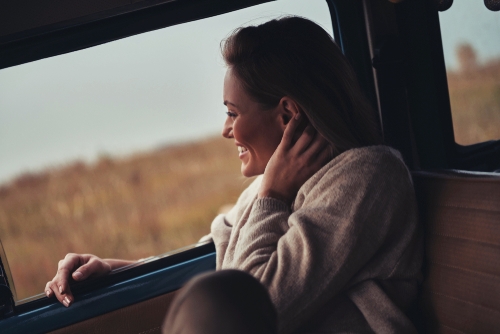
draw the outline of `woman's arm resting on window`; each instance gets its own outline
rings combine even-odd
[[[117,259],[103,259],[91,254],[78,254],[70,253],[65,256],[65,258],[59,261],[57,272],[53,279],[46,284],[45,292],[48,298],[55,296],[61,303],[67,307],[73,303],[74,299],[69,286],[69,281],[70,277],[77,281],[81,281],[91,277],[96,277],[105,275],[113,270],[137,262],[135,261]]]
[[[111,270],[114,270],[128,265],[136,263],[138,261],[132,260],[114,259],[103,259],[103,261],[109,264],[111,268]]]

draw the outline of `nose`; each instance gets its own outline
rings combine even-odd
[[[228,139],[233,138],[234,138],[233,136],[232,119],[229,117],[227,117],[223,127],[222,134],[222,136]]]

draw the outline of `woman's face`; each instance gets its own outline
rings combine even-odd
[[[246,177],[258,175],[263,173],[268,162],[281,140],[285,126],[278,107],[274,109],[266,110],[257,102],[252,99],[244,90],[241,86],[238,78],[232,74],[230,67],[225,74],[223,98],[226,106],[228,115],[223,128],[222,134],[225,138],[234,139],[235,144],[238,148],[239,157],[242,162],[241,169],[241,173]]]

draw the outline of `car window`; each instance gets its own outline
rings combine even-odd
[[[9,68],[0,71],[0,223],[0,236],[10,265],[19,300],[42,292],[46,282],[54,276],[58,261],[68,252],[92,253],[104,258],[138,259],[165,252],[194,243],[208,233],[212,219],[222,210],[226,210],[251,181],[241,176],[237,149],[232,141],[222,138],[220,134],[226,116],[222,98],[222,87],[225,70],[220,53],[220,41],[240,25],[259,23],[284,14],[297,14],[314,20],[332,34],[332,26],[327,2],[320,0],[281,0],[206,19],[142,34],[94,47]]]
[[[440,20],[447,73],[455,139],[458,144],[467,145],[490,140],[500,139],[500,39],[499,35],[500,27],[500,13],[491,11],[486,8],[482,0],[455,1],[449,10],[440,13]]]

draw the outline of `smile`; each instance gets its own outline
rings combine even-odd
[[[241,157],[246,153],[248,152],[248,149],[242,146],[236,146],[238,147],[239,157]]]

